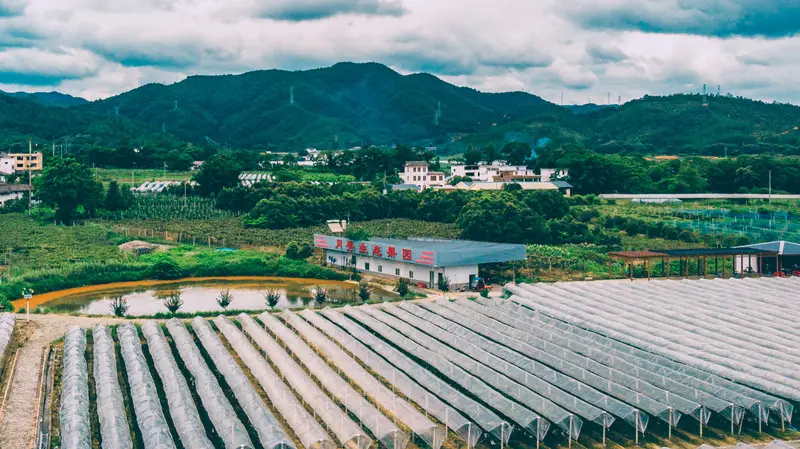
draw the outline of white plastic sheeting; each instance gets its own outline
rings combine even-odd
[[[214,364],[221,375],[225,380],[258,436],[262,446],[266,449],[295,449],[295,446],[280,424],[250,383],[246,375],[222,343],[207,321],[201,317],[197,317],[192,320],[192,328]]]
[[[91,449],[91,435],[89,419],[89,406],[88,369],[86,359],[86,338],[84,330],[77,326],[73,326],[67,332],[65,336],[62,372],[62,389],[60,415],[61,447],[65,449]]]
[[[192,381],[201,403],[217,433],[223,441],[226,449],[254,448],[246,429],[236,414],[214,375],[208,367],[193,339],[181,321],[173,318],[167,321],[166,325],[178,351],[179,355],[192,377]]]
[[[1,361],[5,353],[7,347],[11,339],[15,324],[15,316],[9,313],[4,314],[0,315],[0,359]]]
[[[742,409],[746,409],[761,417],[763,422],[767,421],[768,411],[760,401],[743,395],[727,386],[732,383],[721,378],[709,378],[708,373],[704,376],[687,366],[680,366],[676,363],[663,360],[660,364],[652,361],[659,357],[557,320],[551,319],[508,301],[493,299],[481,299],[478,303],[471,301],[459,301],[458,305],[487,317],[490,317],[512,328],[514,333],[523,332],[533,334],[542,339],[573,351],[647,381],[665,389],[687,397],[695,398],[707,408],[730,420],[733,409],[733,425],[738,425],[743,417]]]
[[[543,396],[563,396],[563,392],[550,386],[516,366],[484,350],[470,341],[475,334],[468,335],[460,330],[460,326],[415,305],[401,304],[397,306],[387,306],[383,309],[441,342],[463,353],[463,355],[451,350],[445,352],[445,356],[465,369],[485,378],[501,391],[525,404],[545,418],[559,426],[567,434],[574,439],[578,438],[583,423],[582,419]],[[575,397],[576,407],[583,410],[602,426],[603,411],[583,402],[579,404]],[[614,417],[608,417],[612,422]]]
[[[173,356],[169,345],[159,323],[152,321],[147,321],[142,324],[142,332],[147,341],[149,352],[163,387],[169,408],[169,412],[179,438],[184,448],[201,449],[215,449],[208,437],[186,381],[179,368]]]
[[[362,328],[346,319],[340,314],[327,309],[322,312],[332,321],[326,320],[311,310],[301,311],[300,315],[340,344],[369,368],[388,381],[398,390],[424,410],[444,423],[466,441],[469,447],[475,447],[482,433],[481,427],[490,432],[497,430],[500,425],[509,426],[492,412],[459,392],[440,379],[411,360],[394,348],[368,333]],[[460,412],[476,417],[477,426]],[[453,404],[456,408],[448,406],[443,400]],[[508,429],[505,434],[511,434]],[[339,324],[340,328],[333,323]]]
[[[263,388],[271,402],[278,410],[305,448],[310,449],[335,449],[336,445],[311,415],[306,411],[293,394],[283,383],[261,354],[250,344],[245,336],[227,317],[219,316],[213,320],[217,327],[234,350]]]
[[[584,308],[582,303],[570,301],[572,297],[567,298],[547,292],[537,294],[523,286],[506,285],[506,289],[515,294],[510,299],[547,315],[624,342],[649,352],[655,353],[738,382],[758,388],[770,394],[794,400],[800,400],[800,390],[783,384],[784,377],[741,362],[734,351],[721,355],[708,346],[702,345],[698,346],[699,338],[695,335],[677,332],[673,327],[667,330],[657,323],[649,322],[643,327],[640,320],[633,316],[622,317],[611,315],[592,308]]]
[[[480,379],[450,361],[440,352],[441,348],[430,350],[386,324],[363,312],[366,308],[357,309],[349,306],[342,308],[344,313],[378,333],[383,337],[410,354],[422,360],[445,376],[512,420],[541,441],[549,431],[550,423],[526,407],[510,400]],[[501,425],[499,439],[507,442],[510,435],[505,433],[506,428]],[[411,332],[413,337],[418,332]]]
[[[341,403],[385,446],[390,449],[404,449],[409,441],[409,437],[396,425],[363,397],[360,393],[356,391],[295,334],[270,313],[262,313],[259,317],[264,325],[274,333],[283,343],[306,367],[311,374]]]
[[[245,314],[240,314],[237,318],[246,334],[264,351],[267,356],[276,366],[284,379],[323,421],[334,434],[345,449],[367,449],[372,443],[371,438],[362,431],[359,426],[348,417],[316,384],[304,371],[253,318]]]
[[[293,312],[285,311],[281,315],[286,323],[293,328],[308,342],[322,352],[326,359],[331,362],[348,378],[355,383],[371,398],[380,406],[389,411],[433,449],[439,449],[447,436],[444,428],[436,424],[384,385],[335,344]]]
[[[525,370],[529,374],[546,381],[544,387],[551,388],[550,398],[560,398],[566,408],[574,407],[574,411],[584,417],[609,428],[615,419],[607,414],[621,418],[641,432],[645,432],[649,418],[638,409],[630,406],[591,387],[587,384],[549,367],[547,363],[557,366],[567,362],[556,358],[523,343],[524,335],[512,332],[499,323],[490,324],[486,318],[473,314],[462,304],[457,308],[449,309],[450,302],[445,301],[435,304],[421,304],[426,308],[453,322],[453,328],[471,342],[499,357]],[[570,404],[571,398],[579,398],[580,402],[576,401],[572,404],[579,404],[585,400],[605,412],[594,416],[574,405]],[[600,387],[607,388],[608,382],[598,382]],[[586,374],[580,379],[586,379]]]
[[[138,333],[133,324],[125,323],[117,327],[117,334],[120,345],[120,349],[124,362],[130,390],[130,394],[140,434],[146,449],[172,449],[176,447],[172,439],[168,424],[164,416],[159,399],[159,395],[143,354]]]
[[[702,391],[743,408],[760,417],[762,424],[768,421],[770,408],[780,412],[785,409],[791,415],[791,405],[782,400],[701,370],[634,347],[618,341],[559,320],[554,319],[512,302],[494,299],[479,299],[480,304],[464,304],[468,307],[476,308],[482,313],[517,329],[527,332],[534,329],[562,336],[569,342],[570,349],[597,354],[610,358],[609,364],[627,364]]]
[[[118,381],[115,344],[112,338],[110,329],[104,325],[97,325],[93,332],[93,374],[95,382],[97,411],[103,448],[108,449],[128,449],[133,447],[130,433],[130,429],[127,421],[122,392]]]

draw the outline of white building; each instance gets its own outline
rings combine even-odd
[[[541,181],[544,182],[556,181],[568,177],[568,170],[564,169],[546,168],[540,169]]]
[[[355,266],[357,270],[381,277],[409,279],[413,284],[421,284],[430,288],[437,288],[441,279],[448,278],[451,288],[472,287],[478,275],[479,264],[526,260],[526,245],[504,244],[455,240],[409,239],[408,240],[375,238],[370,241],[353,241],[345,238],[315,234],[315,246],[324,250],[327,263],[347,269]]]
[[[422,189],[425,189],[445,185],[445,174],[442,172],[429,171],[429,163],[422,161],[410,161],[405,164],[404,171],[402,175],[403,183],[415,185]]]
[[[464,165],[453,165],[451,175],[454,177],[468,177],[477,182],[493,182],[522,181],[534,182],[539,180],[539,176],[532,170],[525,166],[516,166],[508,165],[503,161],[496,161],[490,164]]]
[[[0,176],[10,176],[15,174],[15,166],[16,162],[15,158],[9,156],[5,154],[0,154]]]

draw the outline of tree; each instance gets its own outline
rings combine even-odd
[[[511,165],[522,165],[526,163],[526,161],[532,157],[532,149],[528,143],[520,142],[511,142],[502,147],[502,153],[506,160]]]
[[[303,243],[299,248],[297,255],[297,259],[300,260],[304,260],[312,256],[313,254],[313,250],[311,246],[307,243]]]
[[[501,157],[500,153],[493,144],[490,144],[482,149],[483,156],[483,160],[490,164],[497,160]]]
[[[462,230],[462,237],[467,239],[511,243],[534,243],[546,240],[547,236],[542,217],[534,213],[527,206],[516,199],[512,194],[505,192],[486,192],[470,200],[460,213],[456,222]]]
[[[450,291],[451,287],[451,282],[449,277],[445,276],[438,277],[437,288],[444,293],[446,293]]]
[[[512,192],[522,191],[523,189],[521,185],[517,183],[508,183],[503,186],[503,190],[507,192]]]
[[[466,165],[474,165],[480,163],[483,159],[484,155],[482,151],[479,149],[469,146],[464,155],[464,160]]]
[[[56,208],[56,219],[66,224],[71,224],[77,213],[78,207],[83,206],[88,211],[96,207],[102,197],[102,185],[93,179],[90,169],[73,158],[55,158],[47,166],[40,177],[35,179],[37,196],[46,204]]]
[[[470,177],[466,176],[453,176],[448,182],[450,185],[455,186],[461,182],[471,182],[474,180]]]
[[[118,211],[123,210],[127,208],[125,204],[117,181],[111,181],[108,187],[103,205],[103,208],[109,211]]]
[[[209,196],[218,194],[224,187],[232,188],[236,186],[240,183],[239,176],[242,172],[242,168],[238,160],[228,154],[222,153],[218,153],[205,161],[198,171],[193,177],[193,180],[198,183],[201,195]]]

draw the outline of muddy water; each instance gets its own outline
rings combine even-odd
[[[121,294],[129,304],[128,315],[145,316],[167,311],[162,299],[174,292],[179,292],[184,303],[179,312],[186,313],[221,311],[215,299],[222,290],[228,289],[234,298],[228,310],[264,310],[268,308],[263,294],[269,289],[277,289],[282,295],[276,308],[314,308],[319,306],[313,298],[314,291],[318,285],[327,290],[331,299],[330,303],[345,303],[360,304],[357,285],[343,282],[288,278],[249,277],[245,278],[213,278],[172,281],[152,281],[130,282],[78,288],[34,296],[30,308],[40,307],[56,313],[78,313],[90,315],[111,315],[110,299]],[[377,289],[372,292],[372,300],[385,300],[395,297],[393,293]],[[20,301],[15,307],[24,307],[24,301]]]

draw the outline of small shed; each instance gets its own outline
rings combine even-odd
[[[757,261],[749,260],[741,260],[738,269],[745,272],[756,272],[765,274],[794,275],[800,275],[800,244],[782,240],[769,242],[759,243],[738,247],[766,251],[777,254],[777,258],[762,260],[760,265]]]

